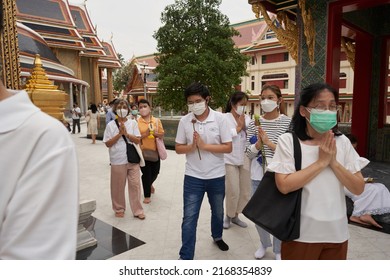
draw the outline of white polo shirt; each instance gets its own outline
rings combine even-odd
[[[195,128],[204,142],[208,144],[216,144],[227,143],[232,141],[231,131],[227,127],[226,119],[224,115],[209,108],[209,114],[206,120],[202,122],[198,121],[195,117],[193,113],[190,113],[180,119],[175,141],[179,144],[191,144],[193,140],[193,125],[192,120],[196,119]],[[197,149],[195,151],[186,154],[186,164],[185,175],[187,175],[201,179],[210,179],[222,177],[225,174],[224,153],[211,153],[200,149],[201,157],[200,161]]]

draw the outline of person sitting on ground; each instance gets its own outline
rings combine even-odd
[[[346,195],[352,200],[354,204],[354,208],[351,216],[350,221],[366,225],[371,225],[379,228],[383,228],[371,215],[380,215],[390,213],[390,193],[384,184],[372,181],[372,178],[365,178],[365,184],[363,193],[359,195],[355,195],[351,193],[346,189],[344,189]],[[345,136],[347,136],[350,140],[355,150],[357,146],[357,137],[351,134]],[[364,161],[369,161],[362,157],[361,160]]]

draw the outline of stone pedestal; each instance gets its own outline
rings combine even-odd
[[[77,246],[77,251],[93,246],[97,244],[97,241],[90,232],[86,229],[85,225],[87,221],[90,217],[92,213],[96,210],[96,200],[84,200],[86,201],[81,201],[79,207],[79,221],[78,225]]]

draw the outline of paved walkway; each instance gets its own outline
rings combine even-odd
[[[182,198],[182,188],[185,160],[185,155],[178,155],[173,151],[168,151],[168,160],[162,161],[160,174],[155,184],[156,192],[152,197],[152,203],[148,205],[143,204],[146,215],[146,219],[142,221],[133,217],[129,208],[124,218],[115,218],[111,206],[109,185],[110,175],[110,169],[108,155],[108,150],[100,140],[93,146],[91,140],[86,138],[86,125],[82,123],[82,134],[71,134],[77,148],[80,170],[80,200],[96,199],[97,209],[92,215],[102,221],[115,227],[145,242],[146,244],[113,257],[113,259],[125,259],[148,260],[158,259],[165,260],[177,260],[181,242]],[[198,225],[195,259],[202,260],[254,260],[253,255],[259,245],[259,240],[257,232],[253,224],[244,217],[242,218],[251,225],[244,229],[234,225],[229,229],[224,231],[224,239],[230,247],[230,251],[224,252],[220,251],[214,244],[210,235],[210,211],[206,197],[202,207]],[[356,226],[349,225],[351,237],[349,243],[348,259],[373,260],[390,260],[390,235]],[[275,258],[269,247],[264,259],[270,260]]]

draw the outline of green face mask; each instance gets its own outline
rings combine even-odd
[[[137,115],[138,114],[138,110],[133,110],[131,111],[132,115]]]
[[[310,113],[310,124],[313,128],[315,130],[319,133],[321,134],[326,132],[333,128],[337,123],[337,113],[336,111],[324,110],[326,111],[316,109],[306,108]]]

